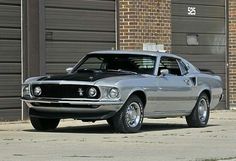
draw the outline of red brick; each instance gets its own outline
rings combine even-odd
[[[166,50],[171,50],[171,0],[119,0],[120,6],[120,26],[119,26],[121,30],[119,31],[120,37],[120,49],[142,49],[143,42],[151,42],[160,44],[164,44]]]

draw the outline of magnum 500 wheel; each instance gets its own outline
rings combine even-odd
[[[209,119],[210,109],[209,99],[207,95],[204,93],[202,93],[199,97],[195,106],[191,114],[192,115],[186,116],[186,120],[189,127],[205,127],[207,124]]]
[[[139,131],[142,125],[144,115],[144,111],[143,104],[141,100],[138,96],[134,95],[132,95],[123,106],[121,110],[112,118],[112,124],[115,131],[123,133],[134,133]]]

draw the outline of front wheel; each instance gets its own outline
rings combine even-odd
[[[207,124],[209,119],[210,111],[210,107],[209,100],[208,96],[204,93],[202,93],[199,97],[195,106],[191,114],[192,115],[186,116],[186,120],[189,127],[205,127]]]
[[[114,125],[113,118],[111,118],[107,119],[107,121],[108,125],[112,128],[114,128]]]
[[[132,95],[126,102],[121,109],[112,119],[112,125],[115,130],[115,131],[123,133],[134,133],[139,131],[142,125],[144,114],[143,104],[141,100],[138,96],[134,95]]]
[[[39,131],[43,131],[54,130],[58,125],[60,121],[60,119],[50,119],[40,118],[34,117],[30,117],[30,120],[32,125],[35,129]]]

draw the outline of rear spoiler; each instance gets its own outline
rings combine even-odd
[[[215,74],[212,70],[206,69],[198,69],[202,72],[208,74]]]

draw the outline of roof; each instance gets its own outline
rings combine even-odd
[[[120,50],[106,50],[102,51],[95,51],[88,54],[127,54],[140,55],[144,55],[155,56],[159,56],[166,55],[168,54],[170,56],[175,56],[175,55],[166,53],[164,52],[145,51],[138,51],[132,50],[134,51]]]

